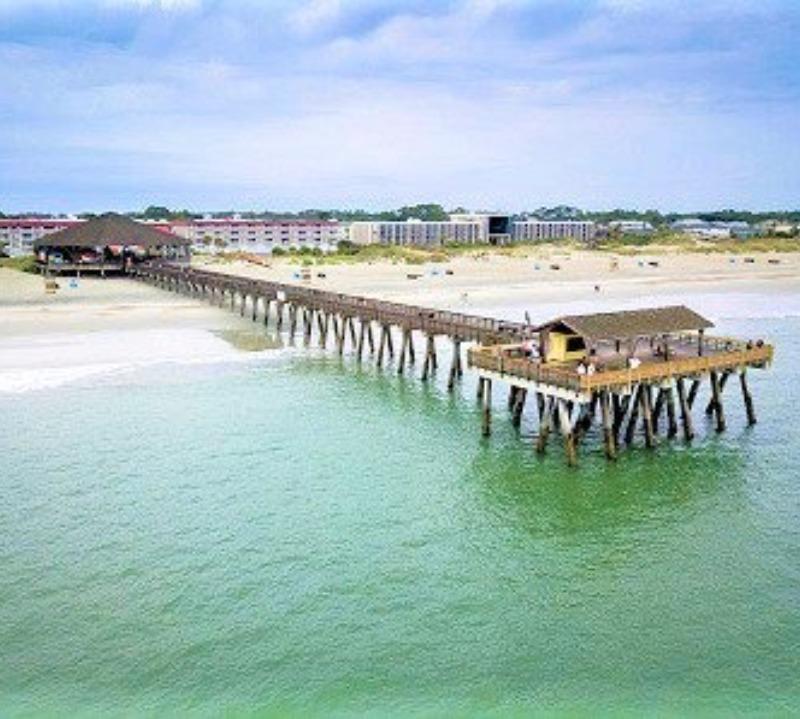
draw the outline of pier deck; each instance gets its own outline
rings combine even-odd
[[[477,396],[482,408],[482,433],[487,437],[491,431],[493,382],[509,385],[508,406],[514,427],[520,427],[527,396],[534,398],[538,425],[535,441],[536,452],[545,452],[550,434],[562,435],[568,464],[576,465],[579,444],[596,422],[602,435],[606,458],[615,460],[623,443],[630,446],[642,434],[647,448],[657,446],[662,413],[666,415],[666,439],[682,435],[687,443],[695,437],[692,410],[703,378],[709,380],[710,395],[705,411],[719,433],[727,428],[722,395],[729,378],[738,373],[748,426],[757,422],[746,373],[749,368],[763,368],[771,363],[774,349],[765,343],[704,335],[711,322],[683,306],[562,317],[536,329],[521,323],[334,292],[301,285],[267,281],[161,263],[133,266],[130,275],[165,289],[185,293],[240,312],[243,317],[249,308],[253,322],[261,316],[266,327],[273,317],[277,331],[289,334],[290,341],[299,332],[307,346],[315,333],[320,347],[327,347],[329,334],[340,356],[348,340],[358,363],[367,355],[380,367],[393,360],[400,375],[415,363],[415,333],[426,342],[420,379],[427,382],[438,369],[436,338],[447,337],[453,342],[447,387],[452,392],[463,374],[462,342],[475,343],[466,350],[468,365],[479,375]],[[393,334],[400,330],[400,349],[395,353]],[[548,357],[547,361],[532,358],[534,346],[539,356]],[[379,331],[377,342],[372,329]]]
[[[599,369],[592,374],[578,374],[578,361],[559,363],[545,363],[525,357],[520,344],[470,347],[467,352],[468,365],[480,371],[490,373],[511,383],[520,381],[537,386],[541,392],[552,388],[554,393],[589,402],[593,392],[606,390],[629,395],[638,384],[645,383],[657,385],[668,383],[679,377],[689,378],[700,377],[713,371],[727,372],[749,367],[762,367],[772,362],[773,349],[770,345],[750,346],[745,342],[731,338],[709,337],[702,338],[702,353],[697,337],[685,336],[671,344],[668,358],[645,351],[636,354],[641,363],[636,367],[628,367],[623,356],[601,351],[597,355]]]

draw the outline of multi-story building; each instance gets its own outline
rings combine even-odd
[[[308,220],[255,220],[232,218],[205,218],[170,223],[171,231],[175,234],[191,240],[195,249],[199,249],[248,252],[256,254],[271,253],[275,248],[287,249],[316,248],[325,251],[335,249],[339,241],[346,239],[346,227],[336,221]]]
[[[596,226],[594,222],[588,221],[561,221],[535,220],[514,221],[512,228],[512,237],[515,242],[536,242],[552,240],[572,239],[582,242],[589,242],[596,236]]]
[[[519,242],[533,242],[564,239],[573,239],[584,242],[592,241],[596,234],[595,222],[529,220],[512,222],[508,215],[491,214],[460,214],[451,216],[450,221],[434,222],[414,220],[392,222],[380,221],[354,222],[350,225],[350,240],[359,245],[369,244],[439,246],[448,243],[477,244],[504,244],[510,241]]]
[[[411,219],[406,221],[359,221],[351,223],[349,229],[349,240],[356,244],[363,245],[375,244],[394,245],[439,246],[448,243],[473,244],[486,241],[483,224],[476,220],[440,221],[423,221]]]
[[[608,223],[609,230],[616,230],[622,234],[647,235],[654,233],[654,226],[649,221],[639,220],[613,220]]]
[[[710,239],[743,238],[751,237],[758,233],[758,229],[743,221],[707,221],[697,218],[689,218],[674,221],[670,227],[675,231],[700,238]]]
[[[177,235],[191,241],[195,249],[217,251],[239,251],[257,254],[270,253],[276,248],[288,249],[315,248],[325,251],[334,249],[340,240],[347,239],[346,227],[335,221],[295,220],[273,221],[233,219],[198,219],[182,221],[141,221],[152,228]],[[0,219],[0,244],[10,256],[33,254],[33,242],[39,238],[85,221],[77,218],[39,219]]]
[[[33,242],[45,236],[72,226],[83,221],[75,218],[56,218],[52,219],[28,218],[9,219],[0,219],[0,249],[12,257],[33,254]]]

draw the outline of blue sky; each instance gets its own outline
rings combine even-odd
[[[0,0],[0,207],[1,211],[133,209],[153,203],[194,208],[392,207],[422,201],[511,210],[563,203],[600,209],[618,206],[685,210],[726,207],[775,209],[800,207],[800,0],[424,0],[275,0]]]

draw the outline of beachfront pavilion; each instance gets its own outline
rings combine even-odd
[[[41,238],[33,244],[40,270],[45,274],[76,273],[90,272],[102,274],[127,271],[132,266],[144,261],[162,259],[180,263],[188,263],[190,256],[190,240],[148,226],[121,215],[109,213]]]
[[[538,327],[540,356],[547,363],[577,364],[581,362],[591,362],[599,368],[614,369],[624,367],[629,360],[634,358],[642,362],[649,362],[701,355],[711,349],[703,340],[705,330],[714,326],[712,322],[685,306],[669,306],[616,312],[561,316]]]

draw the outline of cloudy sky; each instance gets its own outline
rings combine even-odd
[[[800,0],[303,0],[0,0],[0,211],[136,209],[152,203],[194,208],[391,207],[423,201],[510,210],[565,203],[600,209],[619,206],[684,210],[727,207],[775,209],[800,207]]]

